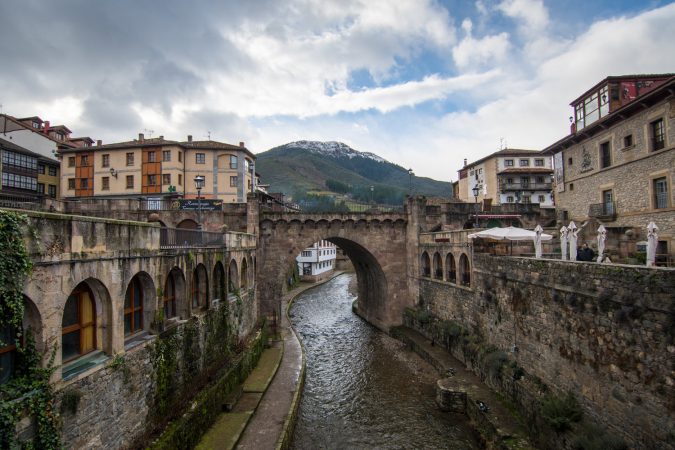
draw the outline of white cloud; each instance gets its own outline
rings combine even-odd
[[[525,34],[529,36],[534,36],[544,31],[549,23],[549,17],[548,12],[542,0],[504,0],[496,7],[507,16],[519,21],[521,25],[520,29]]]

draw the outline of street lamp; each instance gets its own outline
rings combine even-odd
[[[371,185],[370,188],[370,200],[371,204],[374,204],[374,186]]]
[[[409,196],[413,195],[412,194],[412,180],[414,173],[411,167],[408,169],[409,179]]]
[[[478,228],[479,225],[478,220],[478,205],[477,201],[480,189],[479,185],[475,185],[472,189],[473,194],[475,198],[475,204],[474,211],[475,209],[474,222],[474,228]]]
[[[205,177],[201,175],[196,175],[194,179],[195,185],[197,191],[198,209],[198,229],[202,231],[201,208],[200,193],[204,186],[205,182]]]

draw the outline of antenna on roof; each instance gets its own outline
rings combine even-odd
[[[500,138],[499,150],[503,150],[507,148],[507,146],[505,138],[501,137]]]
[[[150,139],[151,137],[152,139],[152,135],[154,132],[154,130],[148,129],[144,129],[144,132],[148,134]]]
[[[209,131],[207,131],[207,137],[210,142],[211,139],[211,132]]]

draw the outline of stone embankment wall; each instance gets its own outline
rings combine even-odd
[[[228,393],[221,391],[233,388],[254,366],[260,351],[260,343],[254,340],[252,347],[246,348],[236,335],[250,302],[244,297],[241,301],[234,299],[219,305],[200,316],[194,316],[151,338],[126,350],[124,354],[111,358],[95,371],[64,384],[57,394],[62,423],[61,438],[65,448],[79,449],[114,448],[132,448],[145,447],[168,423],[172,422],[161,439],[170,448],[183,447],[196,444],[202,431],[207,429],[219,412],[222,404],[210,405],[218,399],[202,399],[206,404],[193,409],[190,405],[199,403],[199,392],[211,385],[225,383],[218,393],[223,399]],[[193,422],[198,423],[200,427],[188,426]]]
[[[487,344],[500,350],[514,364],[558,392],[572,392],[591,418],[636,448],[673,448],[675,424],[675,394],[673,375],[675,356],[675,272],[671,269],[649,269],[641,267],[500,257],[478,254],[473,257],[473,275],[470,288],[426,278],[420,279],[420,308],[440,320],[456,323]],[[524,406],[536,399],[537,382],[527,390],[511,381],[504,388],[509,397],[520,396]]]

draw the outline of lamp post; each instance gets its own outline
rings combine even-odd
[[[370,187],[370,203],[373,204],[374,204],[374,187],[372,184]]]
[[[474,211],[475,209],[474,220],[474,228],[478,228],[479,225],[478,220],[478,205],[477,201],[480,189],[479,185],[475,185],[472,189],[473,194],[475,198],[475,204]]]
[[[202,228],[201,209],[201,205],[200,194],[201,190],[204,186],[205,182],[205,177],[201,175],[196,175],[194,179],[195,185],[197,191],[198,209],[198,228],[201,232]]]
[[[408,169],[409,179],[409,196],[413,195],[412,194],[412,180],[414,173],[411,167]]]

